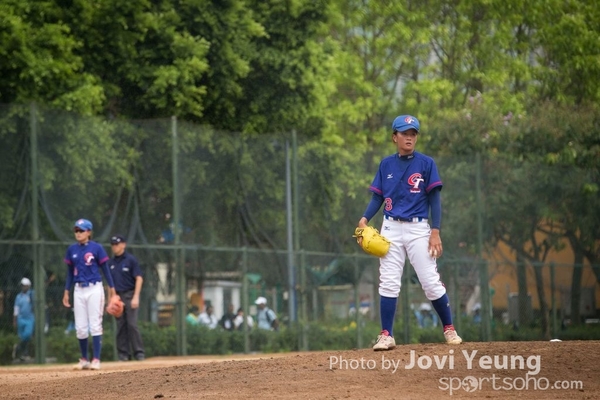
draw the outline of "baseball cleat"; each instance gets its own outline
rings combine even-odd
[[[462,342],[462,340],[460,336],[458,336],[458,335],[454,329],[447,329],[444,333],[445,339],[447,344],[455,345],[463,343]]]
[[[93,359],[91,363],[90,368],[92,370],[100,370],[100,360],[98,359]]]
[[[373,351],[385,351],[394,349],[396,346],[395,339],[391,336],[387,330],[383,330],[377,338],[377,341],[373,347]]]
[[[83,358],[79,360],[78,365],[77,363],[74,367],[75,370],[86,370],[90,368],[90,364],[88,360]]]

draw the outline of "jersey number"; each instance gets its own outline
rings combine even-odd
[[[385,198],[384,203],[385,201],[385,210],[387,211],[391,211],[392,209],[392,199],[390,198]]]

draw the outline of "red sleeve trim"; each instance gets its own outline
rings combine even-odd
[[[442,186],[442,182],[441,181],[437,181],[437,182],[432,183],[426,188],[426,192],[428,193],[433,189],[437,187]]]
[[[369,189],[370,190],[373,192],[378,193],[376,194],[382,195],[383,192],[380,189],[373,186],[370,186]]]

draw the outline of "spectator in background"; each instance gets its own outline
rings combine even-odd
[[[277,331],[279,327],[279,322],[276,315],[274,311],[267,307],[267,301],[265,297],[258,297],[254,303],[258,306],[257,319],[257,324],[259,329],[268,330],[272,330]]]
[[[190,308],[190,311],[186,317],[186,322],[191,325],[199,325],[199,317],[200,311],[198,307],[194,305]]]
[[[239,308],[235,317],[233,321],[235,331],[236,330],[244,331],[244,325],[244,312],[242,308]],[[245,320],[248,325],[249,329],[252,329],[254,326],[254,321],[253,319],[249,314]]]
[[[476,302],[473,308],[473,314],[472,319],[473,323],[477,324],[481,323],[481,304]]]
[[[227,310],[222,317],[219,322],[219,325],[224,329],[228,331],[230,331],[234,330],[234,325],[233,321],[236,316],[236,314],[234,314],[234,308],[233,304],[229,304]]]
[[[213,308],[211,305],[207,305],[204,312],[199,315],[199,321],[200,325],[202,325],[206,326],[210,329],[214,329],[218,326],[218,322],[219,322],[217,318],[214,314],[213,312]]]
[[[420,327],[423,328],[437,327],[438,323],[438,319],[436,315],[432,312],[432,306],[428,303],[420,303],[419,309],[417,315],[418,322]]]
[[[13,347],[13,359],[18,359],[22,361],[27,361],[30,359],[29,354],[29,343],[33,335],[35,321],[34,308],[34,302],[33,291],[31,288],[31,281],[25,277],[21,281],[21,291],[16,297],[14,305],[14,317],[13,324],[17,331],[20,342]]]
[[[175,235],[173,231],[173,227],[174,227],[171,220],[171,216],[168,212],[164,215],[165,227],[158,238],[157,242],[165,244],[172,243],[174,240]]]

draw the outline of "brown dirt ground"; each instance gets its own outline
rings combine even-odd
[[[103,362],[101,371],[73,371],[70,365],[13,366],[0,368],[0,399],[188,399],[209,398],[306,399],[357,399],[380,398],[407,399],[435,399],[447,397],[478,399],[520,398],[525,399],[600,399],[600,341],[564,341],[560,342],[474,342],[452,347],[444,344],[401,345],[389,352],[374,352],[369,349],[298,353],[219,356],[158,357],[139,362]],[[407,368],[413,355],[425,366],[431,360],[430,368]],[[494,355],[501,362],[506,355],[509,366],[494,365]],[[540,372],[527,378],[526,372],[535,372],[538,367]],[[519,369],[520,357],[525,360],[524,369]],[[558,381],[565,389],[552,387]],[[441,365],[435,364],[444,358],[447,362]],[[470,369],[466,358],[473,359]],[[579,381],[583,387],[571,387]],[[511,370],[511,358],[516,364]],[[398,368],[395,372],[392,363],[396,363]],[[489,356],[492,366],[486,365]]]

